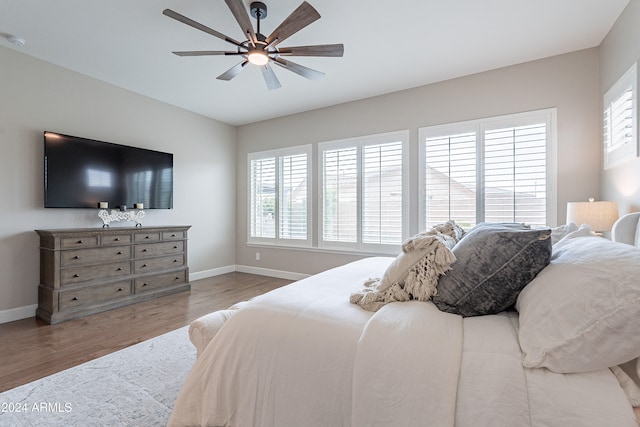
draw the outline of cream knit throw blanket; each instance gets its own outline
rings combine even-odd
[[[377,278],[366,280],[364,289],[351,295],[350,302],[358,305],[368,311],[376,311],[389,302],[416,300],[427,301],[437,292],[436,288],[439,277],[447,271],[451,269],[451,265],[456,259],[451,250],[464,233],[452,220],[444,224],[436,226],[405,241],[402,245],[403,252],[386,271],[382,279]],[[394,281],[388,279],[392,276],[397,277]]]

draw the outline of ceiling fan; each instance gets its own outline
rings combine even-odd
[[[282,87],[270,64],[274,64],[309,79],[318,79],[325,75],[321,72],[282,58],[287,56],[343,57],[344,49],[343,44],[329,44],[291,47],[277,47],[281,42],[318,19],[320,15],[306,0],[284,20],[270,35],[265,37],[260,31],[260,21],[267,16],[267,8],[265,4],[257,1],[250,4],[250,14],[258,21],[255,31],[251,24],[249,16],[242,0],[224,0],[244,33],[246,40],[238,41],[174,11],[170,9],[164,9],[163,14],[176,20],[221,39],[237,47],[235,51],[173,51],[176,55],[183,56],[234,55],[243,57],[243,61],[218,76],[217,79],[229,81],[235,77],[250,63],[259,66],[261,70],[268,89],[273,90]]]

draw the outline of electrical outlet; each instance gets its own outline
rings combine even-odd
[[[256,261],[260,261],[261,254],[259,253],[261,252],[256,252],[255,257]]]

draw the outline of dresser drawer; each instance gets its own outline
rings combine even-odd
[[[187,283],[186,270],[182,270],[174,273],[166,273],[139,278],[135,279],[135,283],[134,285],[136,294],[153,290],[158,288],[167,287],[173,284]]]
[[[77,283],[98,278],[108,278],[122,276],[131,274],[131,263],[127,261],[125,262],[117,262],[100,265],[87,266],[83,267],[74,267],[63,269],[61,271],[61,286]]]
[[[166,241],[167,240],[172,240],[185,239],[186,237],[186,232],[182,231],[166,231],[162,232],[162,239]]]
[[[61,248],[65,249],[74,248],[81,248],[94,247],[98,245],[98,236],[79,236],[77,237],[64,237],[60,239]]]
[[[61,251],[61,266],[63,267],[76,266],[108,261],[121,261],[131,259],[131,246],[112,246],[114,247],[102,248],[83,249],[73,250]]]
[[[65,310],[99,304],[99,303],[131,295],[132,291],[131,281],[122,281],[103,285],[63,291],[58,294],[58,300],[59,310]]]
[[[136,274],[170,269],[182,267],[185,263],[183,254],[179,254],[177,255],[167,256],[135,261],[134,269]]]
[[[121,235],[108,235],[102,236],[101,243],[103,246],[106,245],[110,245],[127,244],[131,243],[132,239],[130,234],[123,234]]]
[[[160,239],[160,232],[151,232],[149,233],[136,233],[134,236],[135,242],[138,243],[150,242],[159,241]]]
[[[176,242],[153,243],[149,244],[135,245],[135,258],[142,258],[162,255],[173,254],[178,254],[184,252],[184,241],[174,241]]]

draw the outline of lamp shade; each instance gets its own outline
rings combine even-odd
[[[578,225],[585,224],[589,225],[593,231],[610,231],[613,225],[619,216],[617,203],[612,201],[591,201],[587,202],[571,202],[567,203],[567,223],[573,222]]]

